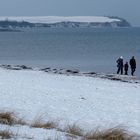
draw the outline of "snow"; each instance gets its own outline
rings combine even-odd
[[[46,120],[60,120],[62,127],[67,123],[76,123],[81,127],[87,130],[93,129],[95,127],[107,128],[122,125],[127,127],[131,130],[135,132],[139,133],[140,127],[140,87],[140,83],[131,83],[118,81],[114,81],[97,77],[64,75],[65,74],[54,74],[36,70],[8,70],[0,68],[0,96],[1,100],[0,105],[0,110],[5,110],[17,112],[20,116],[24,117],[25,120],[29,122],[33,121],[36,116],[43,115]],[[13,126],[9,129],[16,133],[17,130],[20,135],[25,135],[34,139],[43,139],[47,136],[50,137],[54,137],[54,133],[59,133],[54,130],[34,129],[27,126],[17,127]],[[61,131],[58,135],[63,137],[64,139],[64,135]],[[1,125],[1,129],[4,129],[5,127]]]
[[[118,19],[112,18],[101,16],[71,16],[67,17],[59,16],[44,16],[28,17],[25,16],[21,17],[16,17],[12,16],[14,17],[10,16],[12,17],[8,16],[10,17],[6,16],[8,17],[4,16],[6,17],[0,17],[0,21],[6,20],[13,21],[26,21],[32,23],[51,23],[66,22],[90,22],[88,23],[93,22],[99,22],[101,23],[108,22],[121,21]]]

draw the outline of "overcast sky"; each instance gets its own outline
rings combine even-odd
[[[0,0],[0,16],[118,16],[124,18],[129,21],[132,25],[136,26],[140,26],[140,0]]]

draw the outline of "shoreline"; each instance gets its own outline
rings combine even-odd
[[[48,67],[41,68],[37,67],[34,68],[29,66],[23,65],[13,65],[5,64],[1,64],[0,67],[1,68],[8,70],[25,70],[42,71],[47,73],[56,74],[62,75],[73,76],[85,76],[97,78],[106,79],[116,81],[131,83],[140,83],[140,76],[123,75],[111,73],[98,73],[93,71],[89,72],[83,72],[77,69],[60,69]]]

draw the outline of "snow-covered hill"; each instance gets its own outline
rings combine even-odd
[[[4,21],[9,22],[15,21],[18,22],[24,22],[22,21],[28,22],[34,24],[31,26],[36,26],[53,27],[126,27],[131,25],[125,20],[120,18],[114,17],[95,16],[75,16],[71,17],[53,16],[41,16],[39,17],[0,17],[0,22]],[[1,27],[1,23],[0,25]]]

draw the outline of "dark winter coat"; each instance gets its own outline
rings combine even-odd
[[[125,63],[124,68],[125,71],[128,71],[128,67],[129,67],[128,63]]]
[[[135,58],[131,58],[129,63],[130,63],[131,68],[134,69],[136,68],[136,62]]]
[[[119,68],[123,68],[123,59],[119,58],[117,61],[117,67]]]

